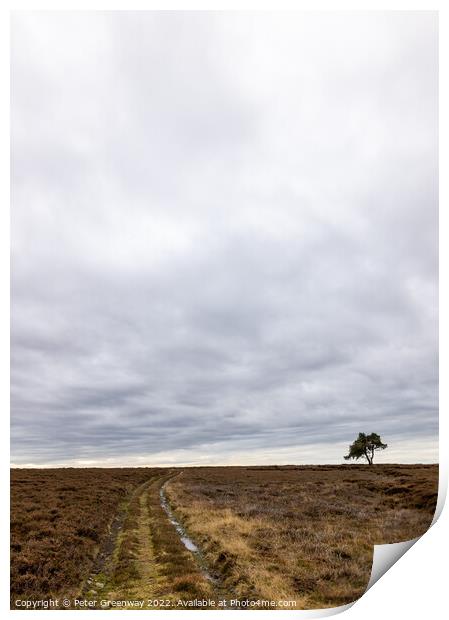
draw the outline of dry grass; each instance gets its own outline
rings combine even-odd
[[[170,474],[149,487],[147,498],[147,504],[151,521],[151,532],[156,562],[158,563],[158,572],[160,579],[157,595],[162,598],[174,601],[181,600],[191,600],[196,598],[213,597],[214,593],[210,584],[205,578],[190,552],[183,545],[174,527],[169,521],[165,512],[161,506],[159,493],[161,486],[170,476]]]
[[[315,608],[341,605],[360,598],[368,582],[372,564],[373,545],[407,540],[423,534],[430,525],[436,502],[438,482],[438,466],[349,466],[246,468],[206,468],[186,469],[181,477],[169,483],[167,490],[169,499],[195,541],[201,545],[212,568],[220,573],[226,585],[242,598],[289,599],[297,601],[297,608]]]
[[[410,539],[424,533],[432,519],[437,493],[437,466],[366,466],[348,465],[319,467],[229,467],[173,469],[90,469],[12,470],[11,517],[11,598],[32,599],[83,596],[92,599],[100,595],[113,600],[158,598],[175,602],[205,598],[295,600],[299,609],[340,605],[356,599],[363,593],[370,575],[373,545]],[[167,496],[179,519],[202,551],[201,561],[185,548],[160,503],[159,489],[168,479]],[[205,577],[204,569],[218,579],[213,583]]]
[[[172,604],[175,608],[178,601],[212,596],[212,590],[209,582],[205,579],[193,557],[182,544],[176,531],[161,507],[159,494],[162,484],[174,474],[171,470],[158,470],[149,481],[138,487],[132,496],[128,505],[124,524],[117,538],[114,550],[101,566],[101,573],[96,572],[88,579],[89,587],[84,594],[91,600],[98,599],[98,585],[101,584],[101,597],[113,601],[138,599],[145,601],[145,608],[153,607],[146,602],[156,599],[164,601],[167,606]]]
[[[70,597],[79,593],[83,581],[93,568],[103,548],[114,542],[110,541],[112,525],[120,521],[120,514],[133,490],[152,476],[155,470],[134,468],[125,469],[12,469],[11,474],[11,600],[18,598],[27,599],[54,598],[64,595]]]

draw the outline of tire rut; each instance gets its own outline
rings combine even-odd
[[[168,519],[175,529],[184,547],[190,552],[202,574],[211,584],[217,598],[228,601],[236,598],[237,594],[224,584],[222,577],[218,572],[212,569],[206,559],[205,554],[198,543],[192,539],[185,528],[175,514],[167,497],[165,487],[169,482],[182,475],[182,471],[164,481],[159,490],[160,502],[163,509],[166,514]]]

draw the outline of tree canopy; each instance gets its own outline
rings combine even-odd
[[[364,433],[359,433],[358,437],[349,447],[349,454],[343,457],[347,460],[352,459],[366,458],[369,465],[373,465],[374,453],[378,450],[383,450],[387,448],[387,444],[382,443],[380,436],[376,433],[372,433],[368,435]]]

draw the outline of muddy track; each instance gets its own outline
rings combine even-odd
[[[198,543],[193,540],[185,528],[175,514],[166,495],[166,485],[173,480],[181,476],[183,472],[182,471],[166,479],[161,486],[159,493],[161,506],[166,514],[168,519],[175,529],[183,545],[192,555],[200,571],[211,584],[213,588],[215,596],[220,599],[224,599],[228,601],[237,597],[236,593],[232,591],[223,583],[222,576],[216,571],[212,569],[206,559],[205,554]]]
[[[208,597],[218,600],[229,600],[237,596],[224,585],[221,575],[211,569],[200,546],[193,541],[169,504],[165,490],[167,483],[183,473],[168,470],[155,475],[135,489],[110,525],[109,532],[98,553],[91,572],[82,585],[81,594],[91,599],[100,595],[110,599],[133,598],[150,600],[161,596],[175,601],[180,598],[184,600]]]
[[[114,517],[109,527],[108,533],[100,548],[94,561],[92,570],[84,582],[81,589],[81,593],[84,597],[92,588],[93,584],[97,584],[96,587],[103,582],[95,582],[98,575],[104,574],[109,575],[112,567],[112,559],[116,548],[119,535],[123,528],[124,523],[128,513],[128,509],[134,498],[138,496],[153,479],[151,477],[150,480],[146,481],[137,487],[130,495],[119,511]]]

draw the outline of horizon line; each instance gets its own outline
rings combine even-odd
[[[194,465],[96,465],[20,465],[10,464],[10,469],[109,469],[172,469],[195,468],[220,468],[227,467],[232,468],[236,467],[253,468],[262,467],[266,468],[311,467],[345,467],[364,466],[368,467],[377,466],[414,466],[418,465],[423,466],[429,466],[440,465],[439,461],[435,462],[400,462],[374,463],[371,465],[362,462],[352,463],[309,463],[297,464],[293,463],[283,464],[222,464],[206,465],[208,464]]]

